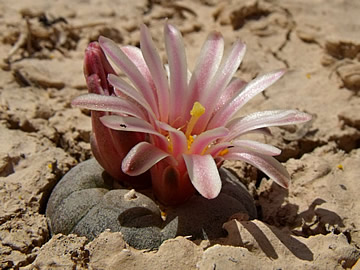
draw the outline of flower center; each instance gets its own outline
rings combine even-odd
[[[189,151],[190,149],[190,148],[194,140],[194,136],[190,135],[187,140],[187,147]]]
[[[185,135],[187,139],[187,143],[188,149],[189,150],[194,140],[194,137],[197,135],[191,135],[192,132],[198,120],[205,112],[205,107],[200,104],[202,103],[196,102],[195,102],[191,111],[190,112],[191,118],[187,125]]]
[[[192,144],[197,136],[198,135],[191,135],[192,132],[198,120],[205,112],[205,107],[200,104],[199,102],[195,102],[191,111],[190,112],[191,117],[187,125],[186,126],[186,130],[185,134],[187,141],[187,149],[190,150]],[[169,143],[168,146],[168,150],[169,152],[173,152],[173,146],[171,138],[169,134],[169,132],[166,136],[166,137]],[[178,130],[179,130],[183,129],[182,128],[181,126]]]
[[[202,103],[196,102],[195,102],[191,111],[190,112],[191,118],[187,125],[185,135],[188,139],[190,137],[193,130],[198,120],[205,112],[205,107],[200,104]]]

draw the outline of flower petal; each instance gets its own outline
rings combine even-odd
[[[84,108],[91,110],[100,111],[104,111],[123,114],[134,116],[140,118],[145,118],[144,113],[134,104],[129,101],[117,97],[111,96],[107,96],[95,94],[87,94],[76,97],[72,102],[72,106]]]
[[[213,141],[217,139],[228,135],[229,134],[229,130],[227,128],[223,127],[219,127],[219,128],[208,130],[202,133],[195,138],[193,143],[192,144],[190,149],[190,153],[195,154],[202,154]]]
[[[159,108],[160,111],[161,121],[166,122],[168,121],[169,105],[169,87],[167,77],[159,55],[156,49],[148,29],[143,23],[140,28],[141,33],[140,38],[140,44],[142,53],[145,60],[149,69],[157,91]]]
[[[152,134],[159,136],[161,136],[165,138],[162,134],[155,130],[153,126],[151,124],[144,120],[133,117],[124,117],[116,115],[110,115],[106,116],[100,117],[103,124],[109,128],[116,130],[135,132],[140,132]]]
[[[240,92],[238,96],[237,96],[222,107],[212,118],[209,123],[208,128],[214,128],[222,125],[228,121],[233,115],[237,113],[240,108],[256,95],[261,92],[274,83],[285,73],[285,70],[281,70],[279,71],[275,71],[256,78],[246,85],[246,87]]]
[[[257,153],[248,151],[236,152],[240,149],[235,147],[229,149],[229,153],[223,156],[225,160],[242,160],[254,166],[262,171],[276,182],[276,183],[285,188],[288,188],[288,181],[291,179],[287,171],[275,158]]]
[[[210,33],[201,50],[200,55],[198,59],[190,80],[189,87],[190,98],[189,103],[191,107],[194,102],[199,101],[201,96],[203,96],[207,86],[208,86],[219,67],[223,55],[224,45],[224,41],[222,36],[218,31]],[[186,108],[189,110],[192,108]]]
[[[200,103],[206,108],[206,112],[198,123],[195,128],[196,133],[202,132],[208,123],[209,120],[212,116],[217,102],[221,94],[230,81],[234,74],[238,68],[245,54],[246,48],[245,44],[238,40],[234,44],[232,48],[228,54],[226,59],[221,64],[211,82],[204,95],[200,97]]]
[[[266,144],[251,140],[236,140],[232,142],[234,146],[239,147],[243,149],[247,149],[248,151],[252,151],[262,154],[270,156],[276,156],[281,154],[281,150],[271,145]]]
[[[241,134],[242,135],[248,134],[250,133],[261,134],[265,136],[272,136],[272,132],[271,132],[270,128],[266,127],[262,128],[261,128],[250,130],[246,132]]]
[[[118,90],[119,91],[129,97],[135,100],[148,112],[149,116],[152,116],[153,118],[157,118],[156,117],[150,106],[141,93],[140,93],[134,88],[125,81],[116,75],[111,74],[107,77],[109,82],[115,89],[115,93],[116,95]]]
[[[224,140],[231,140],[251,130],[267,127],[274,126],[278,126],[294,124],[305,122],[311,120],[311,115],[306,113],[295,110],[273,110],[275,111],[270,111],[256,112],[240,118],[236,118],[230,121],[226,126],[230,130],[230,134]]]
[[[107,127],[116,130],[126,131],[133,132],[140,132],[155,135],[159,140],[159,147],[165,150],[168,146],[168,142],[165,136],[158,132],[151,124],[144,120],[133,117],[123,117],[115,115],[107,115],[109,116],[104,116],[100,118],[101,122]]]
[[[149,143],[145,142],[140,142],[132,148],[122,162],[122,168],[123,172],[131,176],[139,175],[145,172],[158,162],[163,159],[169,156],[169,154],[161,150],[155,146]]]
[[[230,83],[221,94],[217,103],[214,110],[214,113],[224,106],[224,105],[235,97],[242,91],[244,87],[247,83],[241,79],[237,78],[230,82]]]
[[[121,50],[135,65],[151,87],[154,93],[154,96],[157,97],[157,95],[154,82],[150,71],[149,68],[146,63],[141,50],[137,47],[132,46],[128,45],[129,46],[123,46],[122,45]]]
[[[129,59],[127,55],[118,47],[116,43],[109,39],[101,36],[99,39],[99,43],[101,47],[104,51],[107,56],[123,71],[132,82],[137,89],[141,92],[157,116],[158,116],[158,109],[155,96],[154,97],[154,92],[149,83],[144,77],[136,66],[133,61]]]
[[[190,155],[182,154],[186,165],[190,180],[197,191],[204,197],[208,199],[212,199],[217,197],[220,192],[222,183],[215,161],[211,155]]]
[[[221,151],[233,145],[229,142],[220,142],[222,143],[218,143],[211,146],[205,151],[205,154],[209,154],[213,156],[214,157],[218,156]]]
[[[175,158],[180,154],[185,152],[187,148],[187,140],[185,134],[181,131],[176,129],[165,123],[161,122],[157,122],[157,123],[160,128],[169,132],[172,154]]]
[[[166,23],[164,28],[165,44],[167,54],[170,73],[170,106],[171,110],[169,112],[169,123],[174,126],[174,123],[177,122],[177,125],[182,125],[185,120],[178,117],[183,115],[184,105],[183,107],[184,102],[187,98],[188,93],[187,76],[187,64],[185,51],[183,42],[181,34],[173,25]]]

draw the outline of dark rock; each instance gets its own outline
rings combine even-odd
[[[228,170],[224,168],[220,168],[219,172],[222,180],[222,188],[221,193],[227,194],[228,196],[232,197],[238,201],[245,207],[246,211],[247,212],[244,212],[248,214],[250,219],[254,219],[257,218],[257,211],[254,202],[253,198],[250,194],[245,186],[239,180],[235,175]]]
[[[256,210],[253,199],[245,187],[232,173],[221,167],[220,172],[223,184],[222,191],[216,199],[209,200],[201,196],[194,196],[186,203],[177,208],[170,210],[167,214],[168,220],[175,220],[166,226],[172,226],[172,230],[176,230],[176,235],[186,236],[190,236],[194,239],[212,239],[222,237],[224,236],[224,232],[222,229],[222,225],[233,215],[237,213],[244,213],[248,214],[249,218],[253,219],[257,217]]]
[[[46,211],[50,228],[52,234],[62,233],[67,234],[74,233],[80,236],[86,236],[90,241],[107,229],[122,232],[125,241],[135,248],[142,249],[151,249],[159,247],[163,241],[179,235],[186,236],[192,236],[192,239],[211,239],[225,236],[222,226],[234,213],[246,213],[251,218],[256,218],[256,210],[252,197],[234,175],[225,169],[220,169],[220,173],[223,180],[223,190],[216,199],[208,200],[198,195],[193,196],[187,203],[176,208],[166,210],[166,220],[162,220],[160,207],[149,197],[133,190],[123,189],[112,189],[112,181],[94,158],[80,164],[67,173],[54,189],[50,197]]]

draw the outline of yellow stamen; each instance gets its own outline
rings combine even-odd
[[[190,148],[194,140],[194,137],[190,135],[189,137],[188,135],[187,144],[188,150],[190,150]]]
[[[223,149],[221,152],[220,150],[219,156],[221,156],[225,155],[229,152],[228,148]]]
[[[173,146],[171,142],[171,140],[168,145],[168,150],[171,154],[173,151]]]
[[[205,107],[200,104],[199,102],[195,102],[191,111],[190,112],[191,118],[188,124],[187,125],[186,133],[185,134],[188,139],[194,127],[198,120],[205,112]]]
[[[204,155],[206,151],[210,148],[210,145],[207,146],[202,150],[201,155]]]
[[[171,140],[170,135],[167,136],[168,146],[168,150],[171,154],[173,151],[173,145]]]

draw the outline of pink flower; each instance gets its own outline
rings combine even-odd
[[[123,159],[132,147],[144,140],[144,134],[139,133],[135,134],[129,134],[128,132],[113,130],[108,128],[101,123],[100,118],[109,114],[106,109],[102,110],[92,110],[91,115],[93,132],[91,138],[91,147],[93,154],[99,163],[110,175],[116,179],[121,179],[122,181],[129,182],[134,186],[139,187],[143,187],[151,185],[148,174],[139,176],[135,178],[128,175],[124,174],[118,161]],[[84,63],[84,73],[90,95],[97,94],[99,99],[114,100],[109,96],[114,96],[114,89],[107,81],[108,74],[115,74],[115,72],[107,60],[98,43],[94,42],[89,44],[88,48],[86,49]],[[123,106],[120,100],[115,104],[118,108]],[[74,103],[81,102],[83,97],[79,97]],[[111,105],[108,102],[107,108]]]
[[[132,134],[145,133],[144,140],[133,146],[123,159],[113,160],[115,164],[121,163],[122,172],[134,177],[150,170],[154,194],[164,204],[178,204],[184,202],[196,191],[206,198],[211,199],[217,197],[221,189],[221,181],[218,170],[223,160],[242,160],[257,167],[283,187],[288,187],[289,175],[286,170],[273,156],[279,155],[281,151],[273,146],[254,141],[241,139],[242,135],[255,132],[270,133],[268,127],[300,123],[311,119],[311,115],[295,110],[280,110],[257,112],[239,118],[234,115],[253,97],[274,83],[284,74],[284,70],[275,71],[259,77],[248,83],[233,77],[243,58],[246,47],[244,43],[236,41],[227,55],[223,59],[224,41],[220,33],[216,32],[210,33],[202,48],[194,70],[192,74],[188,71],[183,41],[180,32],[170,24],[166,23],[164,29],[165,46],[168,58],[168,67],[164,67],[146,26],[142,24],[140,40],[141,49],[130,46],[119,47],[112,41],[104,37],[99,38],[100,45],[105,54],[127,77],[131,83],[127,82],[110,71],[107,79],[109,84],[114,90],[114,95],[105,96],[101,93],[80,96],[73,101],[73,105],[87,108],[94,111],[111,112],[111,115],[104,115],[99,119],[107,128]],[[113,142],[114,147],[122,147],[123,141]]]

